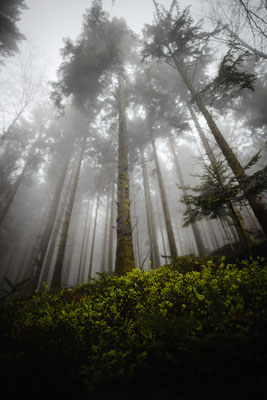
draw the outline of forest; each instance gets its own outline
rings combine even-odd
[[[99,399],[109,395],[109,399],[159,398],[176,392],[176,398],[263,399],[267,389],[267,135],[267,6],[265,0],[203,0],[200,15],[194,9],[195,2],[173,0],[151,1],[151,21],[144,23],[141,33],[131,29],[126,19],[109,15],[104,6],[119,7],[123,0],[91,0],[84,11],[77,38],[63,38],[63,47],[58,50],[61,60],[53,79],[47,78],[44,65],[29,44],[26,52],[19,47],[28,41],[18,23],[30,5],[26,0],[7,0],[0,3],[0,289],[0,312],[2,386],[11,399]]]

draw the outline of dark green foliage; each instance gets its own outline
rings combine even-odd
[[[188,192],[182,197],[181,202],[186,204],[190,204],[190,208],[187,208],[184,213],[184,227],[198,220],[208,217],[212,219],[225,218],[229,215],[229,203],[234,202],[242,205],[246,205],[248,196],[262,194],[267,191],[267,166],[251,175],[247,175],[242,178],[238,178],[230,173],[224,162],[218,161],[208,164],[204,164],[204,174],[201,176],[198,175],[202,182],[201,184],[194,187],[189,187],[179,186]],[[260,152],[256,153],[243,169],[247,170],[252,167],[260,158]],[[189,190],[194,194],[188,194]]]
[[[17,43],[21,40],[26,38],[23,36],[16,25],[16,24],[20,19],[19,17],[23,9],[26,9],[27,7],[24,0],[0,0],[0,57],[4,57],[11,56],[18,51]]]
[[[89,107],[95,106],[96,97],[104,90],[107,85],[107,80],[110,79],[110,73],[120,66],[126,52],[129,52],[131,39],[131,35],[124,21],[114,18],[111,22],[108,18],[108,14],[103,11],[101,1],[94,0],[91,8],[86,10],[84,16],[83,29],[81,34],[75,42],[65,38],[65,46],[61,51],[64,61],[61,65],[58,71],[58,81],[51,83],[53,89],[51,96],[59,110],[64,110],[64,99],[72,95],[76,105],[82,109]]]
[[[254,91],[254,86],[256,79],[255,74],[249,72],[249,67],[245,65],[246,58],[250,56],[248,52],[236,54],[237,50],[231,47],[223,58],[220,64],[218,72],[216,78],[205,88],[201,92],[202,95],[207,94],[214,99],[216,95],[217,96],[228,97],[226,96],[234,97],[239,95],[242,90],[247,89]]]
[[[182,388],[203,382],[210,385],[219,384],[218,376],[222,376],[222,384],[240,379],[246,373],[251,374],[256,367],[260,378],[266,373],[267,363],[266,342],[264,338],[267,324],[267,265],[263,258],[243,260],[239,265],[226,264],[224,259],[207,262],[196,271],[181,274],[178,270],[179,266],[161,267],[157,271],[143,272],[137,269],[124,276],[103,276],[98,280],[73,289],[37,293],[29,298],[16,297],[5,306],[1,318],[1,357],[5,373],[2,377],[6,384],[16,380],[16,386],[9,388],[11,398],[21,391],[26,399],[36,398],[36,390],[42,389],[39,399],[64,397],[80,399],[83,395],[107,391],[116,398],[119,391],[128,395],[138,387],[141,392],[146,386],[151,390],[164,387]],[[243,368],[242,374],[238,368]]]

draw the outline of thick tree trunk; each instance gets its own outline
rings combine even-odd
[[[68,233],[74,201],[80,173],[81,167],[82,162],[86,144],[86,135],[84,135],[79,153],[76,167],[74,167],[74,175],[70,195],[65,213],[60,239],[58,251],[56,261],[53,275],[51,284],[51,288],[59,288],[61,285],[61,280],[63,265],[64,258]]]
[[[135,269],[134,254],[132,236],[132,232],[130,210],[129,179],[128,152],[128,143],[126,119],[126,104],[124,82],[124,78],[121,72],[119,75],[119,138],[118,161],[118,184],[117,207],[117,244],[116,259],[115,272],[119,274],[123,274]]]
[[[115,196],[115,181],[112,185],[111,203],[110,208],[111,206],[110,216],[109,235],[109,239],[108,258],[108,273],[111,274],[113,270],[113,231],[114,225],[113,227],[114,221],[114,216]]]
[[[175,149],[174,141],[172,135],[169,135],[169,141],[170,147],[173,157],[177,174],[181,185],[185,187],[185,184],[181,169],[179,163],[177,155]],[[200,232],[196,222],[191,224],[192,229],[196,244],[199,255],[202,256],[205,254],[205,247],[201,238]],[[186,199],[186,192],[187,191],[183,190],[183,194],[185,197],[185,201]],[[186,203],[186,207],[190,209],[190,207],[189,203]]]
[[[170,256],[175,259],[178,255],[175,239],[171,222],[171,220],[168,203],[162,176],[159,163],[155,142],[153,129],[152,124],[150,120],[148,120],[148,126],[150,139],[152,144],[153,151],[153,155],[154,159],[160,192],[160,193],[163,211],[165,219],[166,226],[168,239],[170,250]]]
[[[151,244],[152,256],[152,268],[158,268],[160,265],[160,260],[158,244],[156,227],[155,223],[153,207],[150,193],[148,176],[145,158],[144,151],[142,147],[140,147],[140,152],[142,172],[146,207],[147,223],[149,238]]]
[[[193,100],[196,104],[204,117],[216,141],[229,165],[237,179],[239,181],[246,177],[246,173],[239,162],[234,153],[228,144],[202,100],[201,96],[196,92],[183,68],[177,61],[174,56],[173,59],[176,67],[183,79],[186,85],[192,96]],[[247,195],[246,197],[253,211],[265,234],[267,237],[267,211],[264,204],[260,200],[259,196],[255,195]]]

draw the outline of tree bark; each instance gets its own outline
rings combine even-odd
[[[30,268],[31,271],[30,274],[33,273],[33,278],[30,284],[32,290],[37,289],[43,264],[48,247],[56,217],[58,210],[59,205],[61,196],[63,189],[70,160],[72,151],[70,148],[68,153],[63,166],[59,182],[56,188],[49,210],[47,218],[41,240],[38,247],[37,256],[37,263],[34,259],[34,264]]]
[[[99,188],[96,203],[96,207],[95,214],[93,231],[91,247],[90,258],[89,265],[88,280],[90,281],[92,273],[92,269],[94,252],[95,241],[97,224],[98,215],[100,200],[101,188],[99,184]]]
[[[108,229],[108,224],[110,209],[110,193],[109,191],[107,198],[106,208],[106,212],[104,226],[104,233],[102,250],[102,254],[100,268],[100,272],[104,272],[106,269],[106,249],[107,245]]]
[[[160,192],[163,211],[165,219],[166,226],[171,258],[175,258],[178,257],[178,254],[176,246],[175,239],[172,226],[168,203],[162,176],[159,163],[157,152],[155,144],[154,134],[152,124],[150,118],[148,120],[148,127],[150,139],[152,144],[153,151],[153,155],[154,159]]]
[[[171,134],[167,137],[169,137],[169,143],[170,147],[173,157],[176,169],[177,174],[181,185],[185,187],[185,183],[184,181],[182,172],[179,163],[177,155],[175,149],[174,141],[172,136]],[[203,256],[205,253],[205,247],[203,242],[198,228],[197,223],[192,223],[191,225],[197,248],[199,255],[199,256]],[[186,201],[186,192],[187,191],[183,190],[183,194]],[[190,209],[190,207],[189,203],[186,203],[186,207]]]
[[[247,176],[245,172],[232,150],[228,144],[202,100],[201,96],[196,92],[189,79],[183,67],[179,64],[173,55],[173,60],[178,71],[182,77],[188,89],[192,96],[193,100],[196,104],[204,117],[216,141],[229,165],[237,179],[239,182]],[[261,201],[258,195],[247,195],[246,197],[254,213],[266,236],[267,236],[267,211],[264,205]]]
[[[86,144],[86,135],[84,135],[82,141],[81,147],[79,152],[76,169],[74,166],[74,175],[70,195],[69,199],[65,213],[63,224],[57,256],[53,275],[51,284],[51,288],[59,288],[61,285],[61,280],[63,265],[64,258],[68,233],[73,206],[80,173],[81,167],[82,162]]]
[[[108,258],[108,273],[111,274],[113,270],[113,231],[114,225],[113,227],[114,221],[114,216],[115,196],[115,182],[113,182],[112,186],[111,203],[110,207],[111,207],[110,217],[109,234],[109,239]]]
[[[143,147],[140,147],[141,166],[142,168],[143,182],[145,198],[146,210],[147,219],[147,223],[149,238],[151,244],[152,256],[152,268],[158,268],[160,265],[160,260],[156,228],[155,223],[153,207],[150,193],[148,176],[145,158]]]
[[[117,207],[117,244],[116,259],[115,272],[119,274],[123,274],[135,269],[134,254],[132,236],[132,232],[130,210],[129,178],[128,153],[128,143],[126,117],[126,104],[124,82],[124,78],[121,72],[119,75],[119,138],[118,161],[118,184]]]

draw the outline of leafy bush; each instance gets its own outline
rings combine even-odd
[[[45,379],[46,383],[39,398],[52,398],[51,392],[55,393],[55,398],[62,395],[61,390],[65,390],[70,398],[78,398],[84,394],[106,388],[124,387],[144,384],[148,382],[163,382],[170,379],[178,379],[181,384],[191,379],[202,380],[212,376],[216,380],[217,373],[227,366],[229,376],[237,373],[239,366],[252,362],[261,367],[261,374],[265,371],[267,358],[265,337],[267,324],[267,263],[262,259],[243,260],[240,265],[226,264],[223,258],[220,262],[209,261],[198,270],[181,274],[179,265],[161,267],[155,271],[143,272],[137,269],[123,276],[102,276],[99,280],[71,289],[37,292],[30,298],[15,297],[3,307],[0,323],[2,335],[1,357],[6,373],[3,378],[10,383],[16,378],[17,389],[27,393],[26,398],[35,398],[37,388]],[[25,381],[31,383],[25,389]]]

